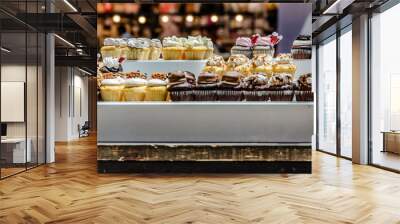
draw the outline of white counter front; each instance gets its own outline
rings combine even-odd
[[[311,144],[311,139],[313,132],[313,103],[291,102],[164,102],[98,102],[98,144],[112,144],[161,143],[262,143],[297,144],[302,143]]]

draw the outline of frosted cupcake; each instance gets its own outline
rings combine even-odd
[[[121,77],[117,77],[115,78],[106,78],[102,80],[100,89],[101,97],[103,101],[122,101],[122,92],[124,88],[124,81]]]
[[[186,71],[177,71],[168,74],[168,78],[169,82],[168,90],[172,101],[193,101],[194,97],[193,92],[193,88],[195,85],[195,78],[194,74],[191,73]]]
[[[158,39],[152,39],[150,43],[150,49],[149,60],[158,60],[160,57],[162,50],[162,45],[160,40]]]
[[[203,72],[215,73],[219,76],[219,80],[221,80],[222,76],[224,73],[226,68],[226,64],[224,59],[222,56],[216,55],[212,55],[214,56],[209,57],[206,63],[206,65],[203,69]]]
[[[240,73],[242,77],[245,77],[251,74],[251,71],[252,67],[250,59],[246,56],[241,54],[237,54],[235,55],[231,55],[228,60],[227,63],[227,71],[235,71]]]
[[[129,51],[128,56],[128,60],[137,60],[136,45],[137,39],[135,38],[130,38],[127,43]]]
[[[269,83],[268,94],[271,101],[292,101],[294,97],[293,84],[293,79],[291,74],[274,74],[271,78]]]
[[[127,40],[125,39],[119,38],[121,39],[117,39],[118,47],[118,48],[120,52],[119,58],[120,57],[127,59],[129,54],[130,54],[130,50],[127,44]]]
[[[125,80],[125,87],[123,90],[124,101],[143,101],[145,97],[146,91],[147,80],[140,78],[129,78]]]
[[[259,73],[247,77],[243,80],[242,85],[244,99],[247,101],[268,101],[267,88],[268,90],[268,78],[265,77],[263,73]]]
[[[313,101],[312,83],[312,77],[311,73],[307,73],[300,76],[297,81],[295,91],[296,101]]]
[[[112,38],[105,38],[104,41],[104,45],[100,50],[101,54],[103,58],[108,57],[119,57],[120,55],[120,51],[118,47],[118,42],[116,39]]]
[[[229,71],[223,75],[221,82],[218,85],[217,97],[219,101],[241,101],[242,99],[242,89],[240,84],[240,80],[241,74],[237,72],[233,71]]]
[[[252,60],[252,73],[262,73],[269,77],[271,77],[273,73],[273,63],[274,65],[273,58],[269,55],[262,54],[258,55],[255,55]]]
[[[207,50],[204,56],[204,59],[208,59],[208,58],[212,57],[214,49],[214,47],[213,43],[211,39],[207,37],[202,37],[202,40],[203,44],[207,49]]]
[[[136,42],[136,52],[137,60],[148,60],[150,55],[150,46],[151,40],[146,38],[138,38]]]
[[[163,39],[163,43],[162,44],[163,46],[162,51],[162,55],[165,60],[180,60],[184,59],[185,52],[186,48],[184,46],[182,42],[182,39],[180,39],[175,36],[171,37],[167,37]]]
[[[254,43],[253,50],[253,57],[257,55],[267,55],[271,57],[273,57],[275,52],[274,51],[274,47],[270,45],[269,38],[265,36],[261,36],[258,34],[254,35],[253,35],[252,39]]]
[[[247,56],[245,57],[251,58],[252,56],[252,42],[250,38],[246,37],[240,37],[236,39],[235,46],[232,47],[231,51],[231,55],[241,54]]]
[[[276,73],[280,73],[295,74],[297,67],[296,69],[296,65],[294,65],[292,55],[290,54],[280,54],[275,60],[276,64],[273,67],[273,72]]]
[[[157,79],[151,79],[147,81],[147,86],[144,100],[147,101],[165,101],[167,96],[167,82],[163,80]]]
[[[195,37],[189,36],[187,40],[184,44],[185,48],[186,46],[185,55],[185,59],[190,60],[199,60],[203,59],[206,53],[207,49],[203,44],[203,42],[200,36]]]

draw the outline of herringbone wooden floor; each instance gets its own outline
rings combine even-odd
[[[150,223],[178,224],[183,223],[211,223],[215,224],[236,223],[363,223],[379,224],[400,223],[400,175],[366,166],[353,165],[348,161],[317,152],[313,153],[313,175],[197,175],[112,175],[96,174],[96,143],[94,137],[79,142],[57,145],[57,163],[40,167],[22,174],[0,181],[0,223],[12,224],[17,223]]]

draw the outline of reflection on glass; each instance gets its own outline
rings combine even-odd
[[[318,89],[319,110],[318,133],[318,145],[319,149],[327,152],[336,153],[336,41],[335,39],[325,44],[319,46],[319,60],[318,83],[319,81]]]
[[[399,31],[393,28],[400,19],[400,5],[397,5],[392,8],[380,14],[378,14],[372,18],[372,78],[371,82],[372,88],[372,111],[371,115],[372,125],[372,163],[393,169],[400,170],[400,134],[392,131],[400,131],[400,107],[399,103],[400,89],[400,73],[398,57],[398,53],[400,50],[400,45],[397,44],[400,37]],[[388,132],[385,134],[382,132]]]
[[[341,131],[341,155],[350,158],[352,157],[352,34],[351,30],[342,35],[340,38],[340,67],[341,71],[340,84],[340,109]]]

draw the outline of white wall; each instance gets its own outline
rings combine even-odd
[[[78,124],[83,125],[84,122],[88,120],[88,78],[84,76],[79,70],[69,67],[56,67],[56,80],[55,87],[56,85],[55,98],[55,124],[56,128],[55,137],[55,141],[70,141],[79,137],[78,128]]]

